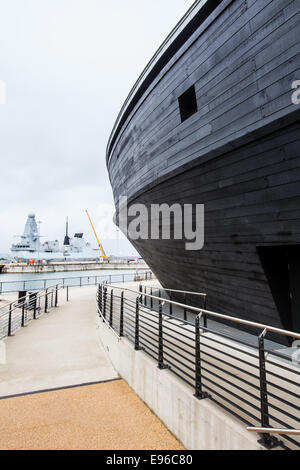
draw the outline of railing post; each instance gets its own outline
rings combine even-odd
[[[80,287],[82,287],[82,278],[80,276]]]
[[[268,394],[267,388],[266,367],[265,355],[264,344],[264,339],[267,332],[267,328],[258,336],[259,360],[260,389],[261,413],[261,428],[270,428],[269,417]],[[269,434],[262,434],[259,442],[267,448],[270,449],[278,445],[279,441],[275,438]]]
[[[69,287],[67,284],[66,291],[66,300],[68,303],[69,299]]]
[[[34,310],[33,319],[36,320],[37,304],[37,295],[35,292],[34,297]]]
[[[25,302],[23,299],[22,306],[22,316],[21,327],[25,327]]]
[[[144,292],[145,293],[144,298],[144,305],[147,306],[147,287],[145,287]]]
[[[142,293],[142,286],[143,285],[139,284],[139,289],[140,295],[139,300],[141,304],[143,300],[142,296],[143,298]]]
[[[170,301],[169,307],[169,313],[171,317],[173,314],[173,305]],[[169,298],[170,296],[170,300],[171,302],[172,300],[172,294],[170,291]]]
[[[136,302],[136,310],[135,327],[135,350],[139,350],[140,349],[139,344],[139,297],[137,297]]]
[[[124,336],[124,291],[122,291],[121,294],[120,311],[120,327],[119,336],[122,337]]]
[[[208,397],[208,394],[202,390],[201,362],[200,341],[200,319],[202,315],[202,312],[196,316],[195,321],[195,392],[194,396],[198,399],[203,399]]]
[[[44,313],[47,313],[48,305],[48,289],[46,289],[45,298],[45,304]]]
[[[203,313],[203,327],[206,328],[207,328],[207,314],[205,313]],[[206,296],[205,294],[204,301],[204,310],[206,310],[207,304],[206,300]]]
[[[113,290],[112,288],[110,295],[110,318],[109,323],[112,328],[113,324]]]
[[[99,316],[101,311],[102,313],[102,285],[99,284],[98,287],[98,304]]]
[[[163,322],[162,305],[163,304],[159,303],[159,332],[158,351],[158,368],[160,369],[164,369],[166,368],[164,364],[163,345]]]
[[[9,307],[9,313],[8,330],[8,336],[12,336],[12,304],[10,304]]]
[[[150,304],[152,310],[153,308],[153,300],[152,296],[153,294],[153,290],[151,286],[151,290],[150,293],[151,291],[151,295]]]
[[[103,304],[104,302],[103,309],[103,317],[106,318],[106,312],[107,296],[107,289],[105,286],[104,291],[104,299]]]
[[[58,305],[58,285],[56,285],[55,294],[55,307],[59,306]]]
[[[184,319],[186,322],[187,318],[187,310],[184,306]],[[186,306],[187,297],[185,292],[184,297],[184,303]]]
[[[161,299],[161,290],[159,288],[159,292],[158,295],[159,299],[160,299]],[[158,306],[160,306],[161,305],[161,301],[162,300],[159,300],[159,302]]]

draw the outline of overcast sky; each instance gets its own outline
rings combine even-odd
[[[83,231],[90,242],[96,246],[84,209],[89,210],[108,253],[132,254],[134,250],[127,241],[109,241],[102,214],[113,215],[113,199],[105,164],[105,154],[107,141],[117,115],[128,93],[141,71],[170,31],[192,4],[193,0],[40,0],[0,0],[0,79],[6,83],[6,105],[0,105],[0,151],[1,159],[0,200],[0,252],[7,251],[13,241],[13,235],[22,233],[28,212],[34,212],[41,223],[41,233],[48,239],[63,239],[65,218],[69,216],[70,232]]]

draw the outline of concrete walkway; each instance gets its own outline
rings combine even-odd
[[[59,307],[42,316],[37,320],[32,322],[25,328],[19,329],[14,336],[5,339],[6,349],[6,364],[0,364],[0,397],[4,396],[79,384],[94,382],[116,378],[117,374],[111,365],[104,351],[99,344],[96,333],[96,286],[80,288],[73,288],[69,290],[70,302],[66,302],[66,291],[60,292]]]

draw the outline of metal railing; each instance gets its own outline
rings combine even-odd
[[[0,340],[6,337],[12,336],[14,332],[20,328],[25,327],[33,320],[37,320],[42,314],[49,313],[52,308],[58,307],[59,295],[60,291],[64,288],[60,285],[56,285],[56,286],[44,289],[37,292],[29,292],[24,295],[13,302],[7,304],[0,308]],[[66,300],[69,301],[69,293],[67,287],[66,292]]]
[[[199,297],[199,308],[156,295],[145,293],[145,286],[140,286],[140,291],[104,284],[98,286],[97,299],[99,315],[115,332],[120,338],[125,337],[134,344],[135,350],[142,350],[156,361],[160,369],[169,369],[194,390],[194,396],[198,399],[209,399],[246,424],[249,428],[270,429],[283,429],[279,439],[270,432],[261,431],[261,443],[268,448],[279,446],[285,449],[300,449],[300,439],[298,435],[300,411],[299,382],[300,370],[299,365],[289,356],[268,348],[265,339],[270,332],[300,340],[300,334],[206,310],[202,304],[206,298],[205,294],[185,293]],[[256,339],[254,344],[238,333],[237,324],[247,325]],[[174,309],[179,309],[194,313],[194,320],[190,321],[174,316]],[[207,322],[208,318],[216,320],[224,320],[232,326],[232,330],[215,328],[214,322]],[[171,296],[173,291],[167,290]],[[236,334],[231,333],[236,329]]]
[[[73,277],[64,277],[41,279],[35,279],[8,281],[0,281],[0,294],[21,291],[45,289],[60,284],[64,287],[82,287],[86,286],[97,285],[101,282],[115,283],[120,282],[128,282],[136,280],[150,280],[154,277],[151,271],[147,270],[147,271],[115,274],[99,275],[92,275]]]

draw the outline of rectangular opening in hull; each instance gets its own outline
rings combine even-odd
[[[296,332],[300,332],[300,245],[283,245],[279,246],[264,246],[256,247],[265,273],[284,329]]]
[[[198,111],[196,94],[194,85],[191,87],[182,94],[178,99],[180,111],[181,121],[183,122],[194,114]]]

